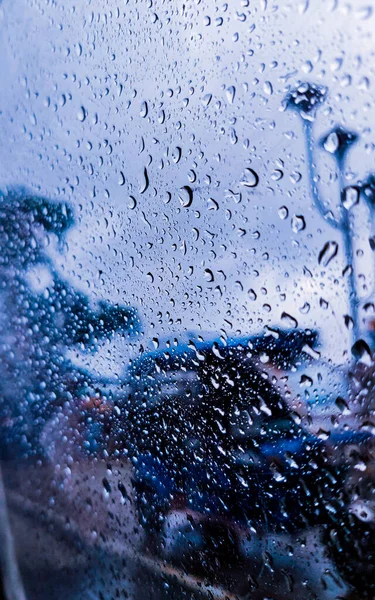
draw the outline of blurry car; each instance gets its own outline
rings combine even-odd
[[[64,457],[89,457],[107,456],[111,450],[111,434],[114,417],[114,411],[113,392],[106,382],[95,378],[86,370],[71,365],[66,370],[64,393],[62,397],[57,396],[54,407],[50,408],[51,414],[46,420],[40,436],[40,440],[43,455],[53,462],[63,462]]]
[[[160,535],[172,511],[183,511],[195,523],[194,534],[208,530],[212,541],[214,529],[230,532],[239,539],[241,530],[257,532],[295,531],[323,519],[325,496],[334,494],[337,482],[326,460],[324,442],[300,427],[298,415],[292,413],[265,373],[258,370],[254,363],[250,338],[208,342],[195,342],[145,354],[133,363],[129,376],[129,396],[123,410],[128,423],[127,448],[135,466],[134,483],[141,523],[148,534]]]

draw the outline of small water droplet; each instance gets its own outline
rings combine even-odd
[[[359,202],[360,192],[360,188],[357,186],[348,186],[343,190],[342,199],[342,203],[345,209],[349,210]]]
[[[245,187],[252,188],[256,187],[259,183],[259,179],[258,175],[254,170],[250,168],[246,168],[244,172],[244,176],[242,182],[241,180],[241,185]]]
[[[146,101],[141,102],[140,115],[143,119],[144,118],[147,116],[148,112],[148,105]]]
[[[294,233],[297,233],[302,231],[306,228],[306,224],[305,219],[302,215],[293,215],[291,223],[292,229]]]
[[[80,122],[84,122],[87,116],[87,112],[85,108],[82,106],[81,106],[78,112],[77,117]]]
[[[249,289],[248,292],[247,291],[250,300],[255,301],[257,299],[257,295],[253,289]]]
[[[149,185],[149,180],[148,173],[146,168],[144,168],[143,175],[144,180],[141,185],[140,189],[140,193],[142,193],[142,194],[148,189]]]
[[[120,170],[118,182],[119,186],[123,186],[125,184],[126,180],[123,172],[121,171]]]
[[[179,198],[181,205],[185,208],[189,207],[192,203],[193,199],[193,192],[190,186],[184,186],[180,188],[179,193]]]
[[[270,81],[266,81],[264,84],[263,89],[265,94],[270,96],[271,95],[273,94],[273,87]]]
[[[359,339],[353,345],[351,350],[353,355],[358,361],[367,365],[368,366],[372,366],[372,358],[370,349],[367,343],[363,339]]]
[[[278,214],[281,220],[283,220],[287,219],[288,215],[289,215],[289,211],[287,207],[285,206],[279,207]]]
[[[236,92],[236,90],[234,86],[230,86],[226,91],[226,95],[229,103],[232,104],[233,104]]]
[[[329,264],[332,259],[337,255],[338,251],[338,243],[334,241],[328,241],[323,247],[319,254],[318,259],[319,264],[320,264],[325,267]]]
[[[281,316],[281,319],[288,327],[295,328],[298,326],[298,321],[294,317],[289,314],[285,312],[283,312]]]
[[[282,170],[278,169],[276,169],[272,172],[271,177],[271,179],[274,181],[279,181],[283,178],[284,174]]]
[[[203,106],[207,107],[210,103],[212,99],[212,94],[207,94],[202,98],[202,102]]]
[[[213,282],[214,280],[214,276],[213,271],[207,268],[204,272],[205,279],[209,282]]]

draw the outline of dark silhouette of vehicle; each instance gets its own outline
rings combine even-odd
[[[130,392],[127,404],[122,409],[129,425],[127,446],[135,466],[134,483],[141,523],[150,535],[163,534],[163,524],[169,512],[176,508],[185,510],[191,515],[200,515],[199,522],[209,526],[211,540],[215,527],[226,531],[244,527],[257,532],[266,531],[280,532],[294,531],[324,520],[326,497],[335,493],[337,482],[326,459],[323,441],[303,430],[267,376],[254,365],[253,337],[210,342],[194,342],[143,355],[131,367],[129,380]]]

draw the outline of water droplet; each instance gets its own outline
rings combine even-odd
[[[118,182],[119,186],[123,186],[125,183],[126,182],[124,174],[122,171],[120,171],[119,176]]]
[[[353,345],[351,350],[353,355],[358,361],[367,365],[368,366],[372,366],[372,358],[370,349],[367,343],[363,339],[359,339]]]
[[[313,384],[313,379],[307,375],[305,374],[303,374],[300,379],[299,385],[302,387],[307,388],[312,386]]]
[[[242,185],[249,188],[253,188],[257,186],[259,182],[259,178],[257,173],[252,169],[250,168],[246,168],[244,172],[244,176],[242,182],[241,180],[241,185]]]
[[[210,103],[212,99],[212,94],[207,94],[202,98],[202,102],[203,106],[207,107]]]
[[[147,116],[148,112],[148,105],[146,101],[141,102],[140,115],[143,119],[144,118]]]
[[[319,264],[320,264],[325,267],[329,264],[332,259],[337,255],[338,251],[338,243],[334,241],[328,241],[323,247],[319,254],[318,259]]]
[[[355,17],[360,20],[365,20],[369,19],[372,15],[373,14],[373,10],[372,6],[366,6],[359,8],[355,13]]]
[[[233,104],[236,92],[236,90],[234,86],[230,86],[226,91],[226,95],[229,103],[232,104]]]
[[[333,154],[338,151],[339,144],[339,140],[337,135],[336,132],[331,132],[325,139],[323,143],[323,146],[326,151],[332,154]]]
[[[285,206],[279,207],[278,214],[281,220],[283,220],[287,219],[288,215],[289,215],[289,211],[287,207]]]
[[[303,314],[308,314],[310,310],[310,304],[307,302],[306,301],[300,309],[300,312]]]
[[[213,271],[207,268],[204,272],[205,279],[209,282],[213,282],[214,280],[214,276]]]
[[[255,301],[257,299],[257,295],[253,289],[249,289],[248,292],[247,291],[250,300]]]
[[[349,210],[359,202],[360,192],[360,188],[357,186],[347,186],[343,191],[342,199],[342,203],[345,209]]]
[[[179,160],[180,161],[182,153],[182,149],[180,147],[176,147],[172,152],[172,159],[175,164],[178,164]]]
[[[180,188],[179,193],[179,198],[180,202],[183,207],[188,207],[192,204],[193,198],[193,193],[192,189],[188,186],[184,186]]]
[[[295,328],[298,326],[298,321],[294,317],[289,314],[285,312],[283,312],[281,316],[281,319],[288,327]]]
[[[335,403],[338,409],[345,415],[347,415],[351,413],[351,412],[348,405],[345,400],[341,397],[337,397]]]
[[[144,180],[142,184],[141,183],[140,192],[142,194],[148,189],[149,185],[149,180],[148,173],[146,168],[144,168],[144,170],[143,174]]]
[[[77,117],[80,122],[84,122],[87,116],[87,112],[85,108],[82,106],[81,106],[78,112]]]
[[[305,219],[302,215],[293,215],[291,223],[292,229],[294,233],[297,233],[302,231],[306,228],[306,224]]]
[[[282,170],[278,169],[276,169],[272,172],[271,177],[271,179],[274,181],[279,181],[283,178],[284,174]]]
[[[137,204],[137,202],[134,196],[129,196],[129,200],[128,207],[132,210],[134,210],[136,208]]]
[[[265,94],[269,95],[269,96],[273,94],[273,87],[270,81],[266,81],[264,84],[263,89]]]

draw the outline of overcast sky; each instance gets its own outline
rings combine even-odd
[[[280,317],[286,311],[302,326],[323,329],[323,356],[340,362],[349,342],[343,316],[348,311],[341,238],[313,209],[307,176],[302,128],[296,114],[280,110],[287,86],[306,80],[329,86],[329,97],[315,124],[317,138],[338,122],[361,133],[361,140],[349,155],[348,182],[355,182],[374,167],[374,50],[375,14],[369,2],[330,0],[234,0],[229,3],[205,0],[167,1],[4,0],[0,6],[0,44],[2,83],[0,91],[0,185],[25,184],[41,194],[71,201],[78,221],[68,238],[69,248],[59,266],[66,277],[93,296],[136,305],[143,319],[146,339],[189,330],[215,331],[233,335],[262,331],[266,325],[291,324]],[[373,258],[369,252],[365,210],[356,209],[357,248],[365,253],[357,262],[358,273],[370,288]],[[319,150],[318,161],[324,193],[334,207],[338,200],[333,161]],[[337,240],[339,252],[326,269],[318,264],[318,254],[326,242]],[[298,232],[293,215],[303,215],[306,227]]]

